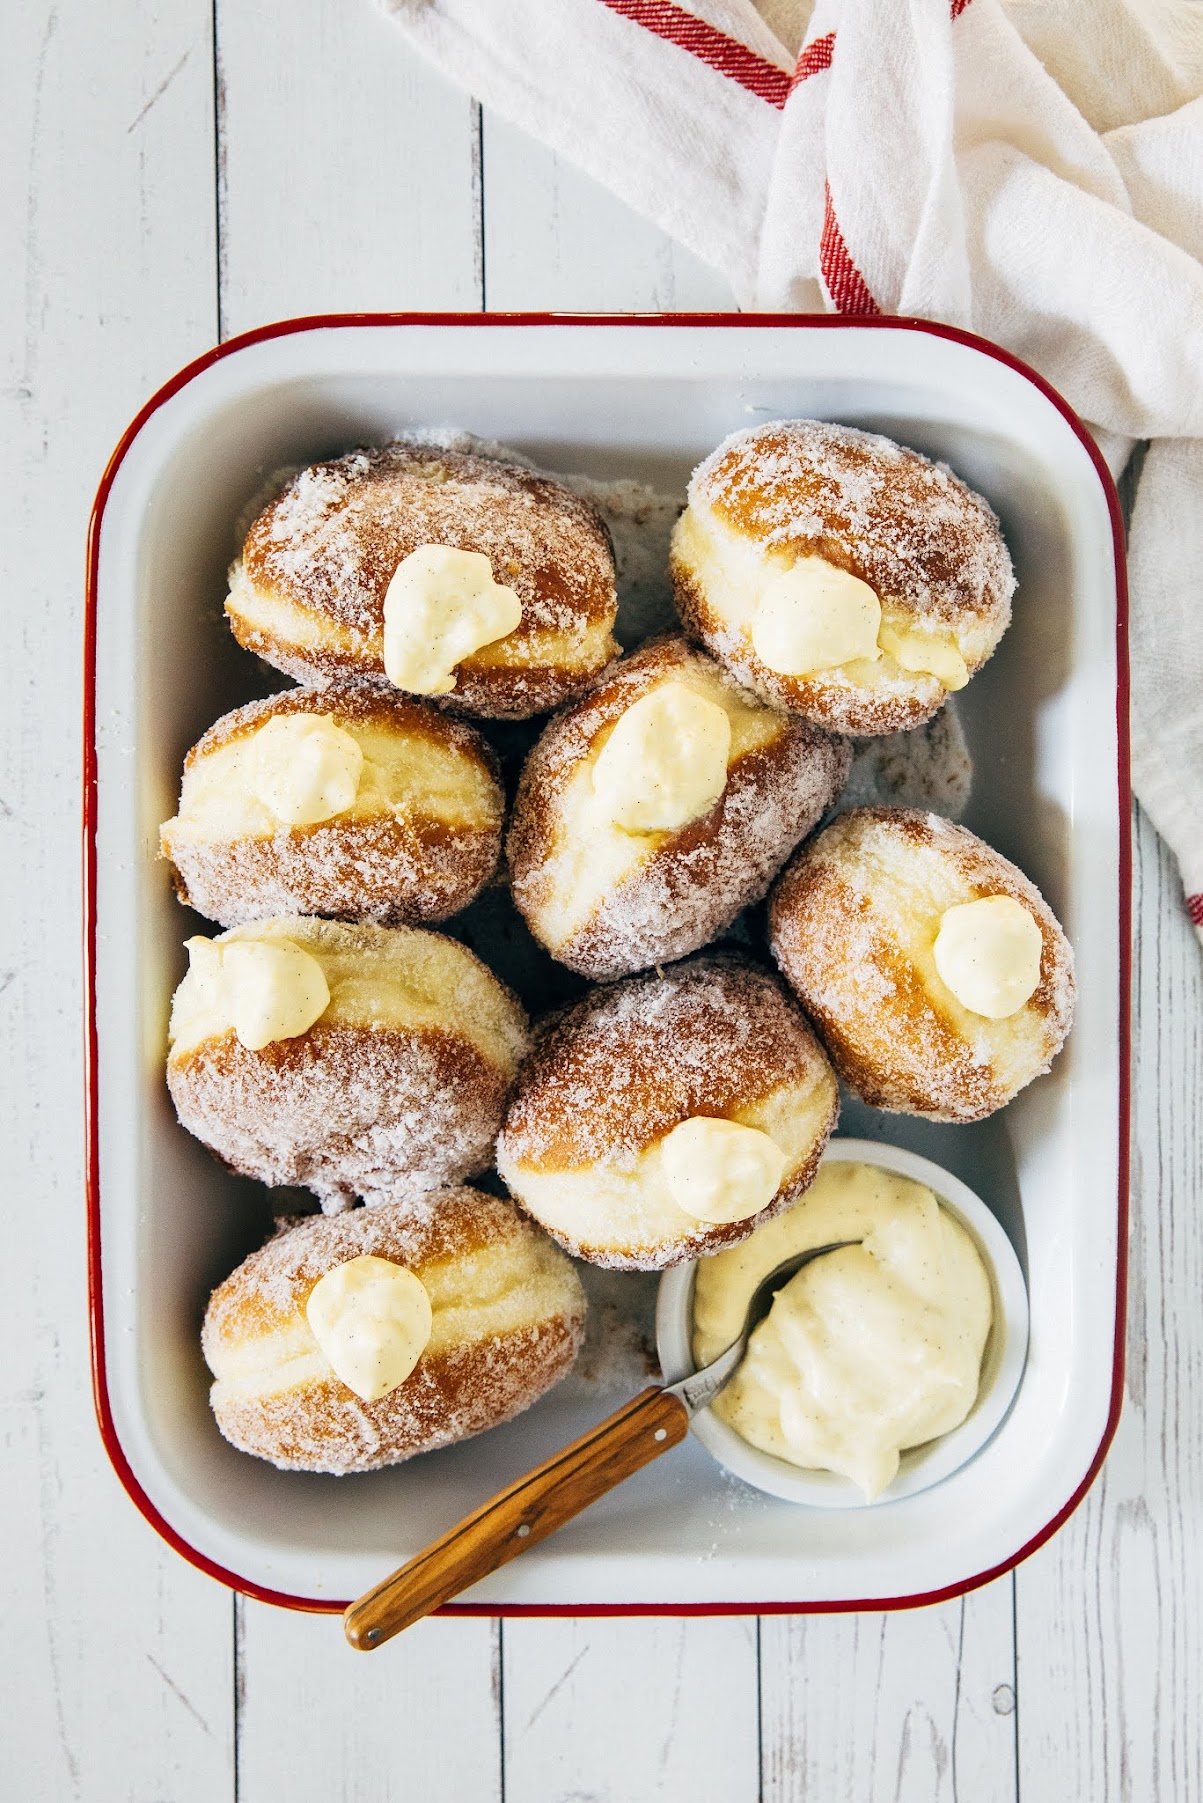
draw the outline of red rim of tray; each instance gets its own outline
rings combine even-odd
[[[1116,617],[1120,971],[1119,1016],[1119,1165],[1116,1317],[1110,1404],[1103,1436],[1084,1477],[1065,1503],[1039,1531],[1002,1562],[955,1584],[921,1594],[835,1601],[572,1604],[448,1604],[438,1613],[483,1616],[753,1615],[830,1613],[920,1607],[963,1595],[1012,1569],[1049,1540],[1075,1510],[1099,1472],[1118,1425],[1123,1390],[1129,1187],[1131,856],[1128,625],[1128,603],[1122,518],[1116,487],[1095,442],[1065,398],[1024,362],[987,340],[946,325],[892,315],[867,318],[796,314],[570,314],[520,313],[362,313],[321,315],[278,321],[236,336],[190,362],[151,396],[124,431],[101,478],[90,517],[87,550],[84,650],[83,805],[86,1180],[89,1303],[93,1392],[99,1429],[110,1462],[133,1503],[164,1540],[194,1566],[227,1586],[259,1601],[306,1612],[342,1613],[348,1602],[302,1597],[269,1589],[216,1563],[187,1542],[160,1513],[137,1479],[121,1444],[113,1418],[106,1377],[100,1217],[98,1042],[96,1013],[97,885],[96,621],[100,538],[107,501],[119,469],[138,434],[157,411],[212,365],[253,345],[303,332],[366,327],[637,327],[911,331],[951,340],[1003,364],[1024,378],[1052,404],[1084,447],[1102,484],[1111,522],[1116,576]]]

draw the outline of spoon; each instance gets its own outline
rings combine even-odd
[[[710,1364],[671,1385],[649,1387],[595,1427],[493,1497],[349,1606],[343,1618],[347,1639],[356,1650],[371,1651],[556,1530],[605,1493],[685,1438],[691,1418],[710,1404],[740,1366],[752,1331],[768,1314],[777,1291],[802,1268],[820,1256],[860,1242],[846,1240],[806,1250],[779,1264],[759,1283],[750,1300],[739,1337]]]

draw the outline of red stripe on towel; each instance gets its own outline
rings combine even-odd
[[[600,0],[601,4],[687,52],[781,111],[789,95],[809,76],[831,67],[836,33],[832,31],[803,48],[791,75],[671,0]],[[950,0],[951,18],[957,19],[971,0]]]
[[[792,76],[671,0],[600,0],[604,6],[686,51],[780,111],[791,93],[809,77],[831,67],[836,35],[833,30],[803,48]],[[850,254],[834,210],[829,187],[825,189],[824,221],[820,245],[820,273],[829,298],[840,315],[872,317],[882,312]],[[957,19],[971,0],[950,0],[951,17]],[[1197,925],[1203,925],[1203,897],[1198,898],[1200,914],[1191,914]]]
[[[692,54],[706,64],[779,110],[783,108],[791,86],[791,75],[670,0],[600,0],[603,5]]]
[[[833,30],[803,48],[789,84],[790,93],[812,75],[831,67],[836,34]]]
[[[1185,901],[1187,912],[1193,924],[1197,927],[1203,928],[1203,892],[1186,896]]]
[[[881,311],[850,254],[835,214],[829,187],[825,187],[824,221],[820,244],[820,271],[824,286],[833,305],[842,316],[877,316]]]

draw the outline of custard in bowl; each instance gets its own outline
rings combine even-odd
[[[656,1332],[666,1379],[671,1382],[714,1359],[737,1338],[753,1291],[769,1273],[799,1252],[835,1246],[784,1281],[733,1379],[692,1425],[707,1449],[733,1473],[774,1495],[829,1508],[889,1501],[928,1487],[961,1466],[991,1438],[1014,1398],[1027,1354],[1028,1310],[1023,1275],[1010,1241],[984,1203],[950,1173],[903,1148],[850,1139],[830,1143],[817,1179],[798,1201],[737,1246],[664,1274],[658,1296]]]

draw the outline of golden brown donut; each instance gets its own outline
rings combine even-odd
[[[651,641],[616,667],[589,695],[552,721],[531,753],[522,771],[507,846],[513,898],[532,932],[560,962],[593,979],[608,979],[685,956],[724,932],[742,908],[761,898],[789,852],[829,808],[849,772],[848,744],[763,704],[680,637]],[[702,812],[667,830],[628,830],[614,819],[610,798],[594,784],[599,758],[633,705],[670,689],[679,696],[682,688],[725,716],[729,733],[724,787],[716,800],[701,799]],[[636,783],[651,782],[646,757],[629,771]]]
[[[238,642],[297,679],[320,684],[338,675],[383,675],[385,596],[400,564],[425,545],[483,554],[497,583],[512,589],[522,606],[518,627],[459,661],[446,703],[471,715],[523,718],[552,708],[587,685],[617,654],[611,631],[617,608],[613,556],[606,529],[592,506],[559,484],[520,467],[459,451],[400,441],[312,466],[298,474],[252,524],[232,573],[226,611]]]
[[[889,733],[919,725],[986,662],[1009,623],[1015,574],[993,510],[947,468],[879,435],[817,421],[779,421],[735,433],[695,470],[672,543],[671,566],[677,605],[688,628],[744,683],[769,700],[831,730],[861,734]],[[783,654],[781,632],[803,604],[794,583],[823,578],[830,584],[806,606],[868,606],[862,650],[837,664]]]
[[[948,1121],[973,1121],[993,1113],[1050,1065],[1069,1031],[1075,996],[1072,949],[1050,908],[1022,872],[972,833],[936,815],[913,810],[867,807],[844,814],[799,852],[778,882],[769,907],[770,946],[780,968],[816,1024],[839,1074],[867,1102],[878,1107]],[[937,968],[937,943],[948,911],[1002,896],[1031,918],[1033,992],[1011,1012],[993,1019],[963,1003]]]
[[[207,1307],[203,1330],[203,1352],[215,1379],[209,1395],[220,1430],[234,1446],[283,1468],[339,1474],[388,1466],[495,1426],[528,1407],[570,1370],[583,1334],[584,1298],[579,1279],[567,1258],[510,1204],[469,1188],[440,1192],[420,1210],[398,1204],[287,1223],[216,1289]],[[342,1263],[363,1256],[383,1259],[413,1272],[428,1294],[432,1318],[429,1340],[408,1378],[378,1400],[365,1400],[336,1375],[310,1327],[305,1306],[317,1282]]]
[[[174,996],[169,1034],[168,1083],[181,1123],[233,1169],[271,1185],[308,1187],[332,1213],[361,1197],[370,1204],[429,1191],[486,1169],[507,1096],[527,1043],[525,1015],[512,995],[474,954],[442,934],[292,916],[243,925],[213,940],[190,941],[193,965]],[[283,1033],[258,1045],[265,1000],[279,1011],[280,997],[271,990],[284,960],[284,976],[320,986],[313,1004],[283,1023]]]
[[[524,1066],[497,1145],[497,1168],[513,1194],[568,1251],[613,1269],[659,1269],[738,1242],[800,1195],[812,1179],[839,1111],[833,1072],[802,1014],[770,973],[745,959],[713,953],[658,973],[596,989],[544,1028]],[[682,1206],[669,1140],[676,1131],[702,1120],[703,1177],[711,1170],[725,1184],[728,1173],[709,1136],[720,1122],[751,1130],[754,1150],[766,1136],[778,1153],[779,1172],[753,1213],[733,1219],[702,1218]]]
[[[500,854],[504,802],[496,756],[478,732],[434,708],[401,696],[384,683],[338,681],[321,690],[298,688],[234,710],[216,722],[186,756],[178,813],[161,828],[161,852],[172,862],[179,899],[225,927],[289,912],[395,925],[441,921],[467,906],[491,878]],[[335,792],[317,793],[332,754],[315,733],[333,737]]]

